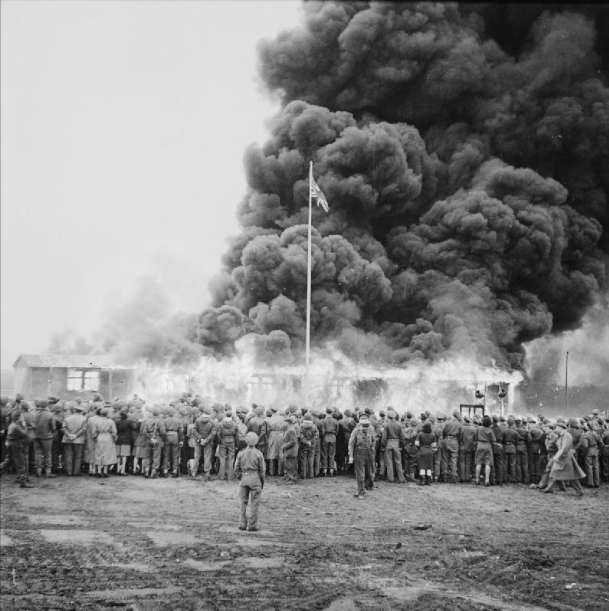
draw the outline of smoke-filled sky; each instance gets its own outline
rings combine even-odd
[[[267,1],[97,1],[6,1],[1,2],[1,290],[2,367],[11,367],[18,354],[47,351],[52,334],[74,335],[95,333],[106,314],[142,296],[142,287],[157,286],[145,295],[156,300],[159,285],[163,287],[161,311],[199,312],[209,302],[208,281],[219,270],[228,235],[237,234],[236,206],[245,190],[243,156],[246,145],[266,138],[264,122],[279,107],[256,85],[256,42],[298,22],[299,3]]]
[[[115,3],[59,4],[72,21],[57,19],[58,35],[32,2],[38,30],[21,15],[13,20],[26,40],[4,22],[16,68],[4,78],[13,94],[1,112],[22,117],[3,138],[3,165],[22,160],[2,194],[11,204],[2,230],[10,236],[12,317],[3,310],[3,327],[23,308],[28,332],[61,331],[45,311],[70,311],[74,329],[92,328],[87,345],[77,334],[56,334],[51,345],[58,350],[101,348],[129,358],[185,362],[203,355],[225,358],[249,345],[262,364],[299,364],[305,344],[306,248],[309,161],[331,207],[328,214],[316,206],[313,215],[312,346],[340,353],[352,362],[405,368],[457,358],[510,370],[526,369],[526,346],[579,329],[593,306],[606,313],[609,263],[609,10],[603,5],[553,5],[351,2],[305,2],[301,20],[249,28],[245,5],[227,3],[226,30],[192,15],[214,3]],[[258,46],[258,68],[265,92],[281,103],[266,132],[238,139],[262,118],[251,97],[254,40],[276,32]],[[250,62],[245,73],[233,47],[247,31]],[[85,12],[88,5],[107,13],[101,23]],[[534,350],[536,369],[543,368],[543,348]],[[188,313],[174,316],[172,308],[178,300]],[[231,244],[215,245],[232,233]],[[209,299],[206,280],[213,275]]]
[[[214,306],[201,316],[197,336],[214,354],[231,354],[237,337],[253,333],[261,354],[276,353],[282,362],[299,359],[304,341],[307,189],[306,172],[310,159],[331,211],[314,210],[312,321],[313,344],[332,343],[353,361],[401,366],[465,356],[485,366],[524,369],[526,342],[578,329],[591,306],[606,298],[609,244],[609,164],[608,11],[606,6],[546,5],[461,5],[445,3],[313,2],[305,4],[304,24],[261,46],[261,73],[269,90],[281,96],[283,109],[273,122],[270,137],[262,146],[249,146],[245,159],[248,192],[238,208],[243,231],[224,259],[224,270],[214,289]]]

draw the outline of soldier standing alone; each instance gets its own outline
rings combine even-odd
[[[237,455],[235,467],[235,474],[241,479],[240,490],[240,530],[258,531],[258,517],[260,498],[264,486],[266,465],[264,455],[255,447],[258,442],[258,436],[250,431],[245,436],[246,448]],[[250,503],[250,516],[247,520],[247,507]]]

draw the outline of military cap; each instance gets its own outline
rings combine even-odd
[[[313,422],[313,417],[311,413],[306,413],[304,416],[304,420]]]
[[[397,413],[392,409],[388,409],[387,412],[387,417],[391,419],[395,419],[397,417]]]
[[[507,423],[510,424],[510,425],[515,423],[515,418],[513,416],[509,416],[507,419]]]
[[[366,407],[364,411],[364,413],[368,415],[369,417],[372,413],[372,412],[371,408],[367,407]]]
[[[506,416],[502,415],[501,414],[499,418],[500,422],[506,422],[507,420]]]
[[[567,423],[569,427],[574,428],[578,428],[580,425],[579,421],[575,418],[569,418],[569,419]]]
[[[381,409],[379,412],[379,414],[381,417],[385,417],[386,415],[386,411]]]
[[[499,415],[496,414],[492,416],[492,421],[496,423],[500,422],[499,421]]]
[[[471,420],[468,416],[464,416],[463,419],[464,423],[467,424],[471,424]]]
[[[352,417],[353,415],[353,414],[352,410],[348,409],[345,409],[344,411],[344,415],[347,417]]]
[[[595,409],[592,410],[592,414],[595,416],[598,416],[600,414],[599,410],[595,408]]]
[[[562,428],[567,428],[567,425],[564,418],[560,417],[558,418],[557,419],[555,425]]]

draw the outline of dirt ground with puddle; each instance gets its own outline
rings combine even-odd
[[[192,481],[186,478],[149,480],[140,477],[34,480],[35,489],[19,489],[6,474],[2,479],[0,535],[0,609],[5,610],[91,610],[121,608],[134,611],[189,610],[304,610],[335,611],[416,609],[422,611],[479,611],[493,609],[508,611],[571,610],[604,611],[609,608],[609,486],[587,491],[583,498],[576,498],[572,491],[545,495],[522,486],[484,487],[438,484],[427,487],[381,483],[362,500],[353,497],[354,480],[348,476],[302,482],[295,486],[281,486],[279,478],[268,478],[262,497],[259,533],[244,533],[238,529],[238,483]]]

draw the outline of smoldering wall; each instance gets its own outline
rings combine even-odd
[[[249,335],[260,358],[286,364],[300,362],[305,338],[309,160],[331,207],[327,214],[320,207],[313,210],[312,345],[332,345],[353,361],[398,367],[456,357],[513,370],[524,368],[525,343],[578,328],[587,311],[607,293],[609,237],[607,197],[609,182],[608,10],[602,6],[552,5],[510,5],[367,2],[305,2],[302,26],[259,44],[259,71],[268,93],[281,99],[281,111],[271,120],[269,141],[244,152],[247,191],[238,212],[243,231],[233,239],[212,287],[213,304],[198,317],[196,339],[206,355],[231,356],[239,339]]]

